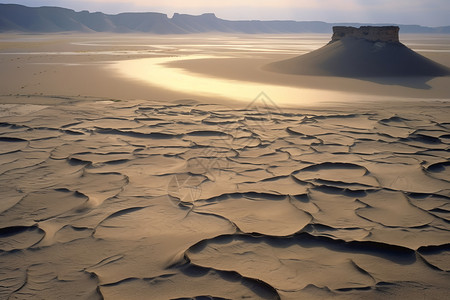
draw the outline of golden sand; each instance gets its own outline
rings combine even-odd
[[[45,36],[2,35],[0,41],[0,192],[0,298],[133,299],[229,299],[391,299],[406,298],[443,299],[449,296],[449,146],[450,142],[448,77],[422,82],[425,86],[371,82],[356,79],[299,77],[270,73],[260,69],[265,63],[318,47],[329,38],[324,36],[208,36],[51,35]],[[175,76],[239,83],[235,91],[210,95],[201,87],[177,88],[177,78],[168,83],[166,77],[152,82],[113,70],[130,59],[155,59],[205,54],[206,60],[182,60],[163,65]],[[242,97],[239,86],[255,85],[310,89],[337,99],[316,99],[300,92],[298,104],[281,92],[275,98],[266,92]],[[448,46],[426,48],[430,41],[419,43],[424,37],[409,37],[422,48],[447,52],[421,52],[444,63],[448,58]],[[229,60],[210,56],[233,56]],[[238,101],[229,100],[234,92]]]

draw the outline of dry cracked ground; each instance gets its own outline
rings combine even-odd
[[[254,102],[246,108],[238,109],[186,101],[172,104],[147,101],[82,101],[68,98],[58,105],[1,104],[0,148],[0,299],[328,299],[369,299],[410,298],[445,299],[450,293],[450,153],[450,105],[445,102],[421,102],[400,104],[388,109],[384,104],[344,105],[332,108],[282,108]]]

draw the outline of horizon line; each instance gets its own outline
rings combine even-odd
[[[173,19],[177,15],[199,16],[208,15],[214,15],[216,18],[227,21],[249,21],[274,22],[278,21],[285,22],[319,22],[327,24],[350,24],[373,25],[385,25],[408,26],[418,26],[428,28],[435,28],[450,27],[450,23],[449,25],[432,26],[416,24],[403,24],[399,23],[379,22],[358,22],[346,21],[330,22],[318,20],[306,20],[284,19],[223,19],[217,16],[215,12],[206,12],[199,14],[194,14],[174,12],[170,18],[168,13],[153,11],[125,11],[117,13],[106,13],[102,11],[92,11],[87,9],[79,10],[74,9],[66,7],[49,5],[37,6],[29,6],[21,4],[9,3],[0,3],[0,5],[7,5],[20,6],[30,8],[59,8],[64,9],[71,10],[78,13],[87,12],[91,14],[100,13],[107,15],[114,16],[122,14],[150,14],[150,13],[166,15],[169,19]]]

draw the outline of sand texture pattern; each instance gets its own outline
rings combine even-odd
[[[385,110],[383,104],[347,105],[335,107],[284,109],[257,105],[243,109],[232,109],[214,104],[168,103],[145,101],[71,101],[53,105],[2,104],[0,129],[0,188],[2,195],[0,210],[0,298],[5,299],[293,299],[382,299],[406,298],[445,299],[450,292],[450,183],[449,147],[450,141],[449,106],[447,102],[427,102],[402,103]]]

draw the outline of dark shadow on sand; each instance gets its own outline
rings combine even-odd
[[[420,76],[418,77],[373,77],[357,78],[360,80],[369,81],[377,84],[393,86],[401,86],[409,88],[424,90],[430,90],[432,87],[427,83],[430,81],[440,76],[432,76],[424,77]]]

